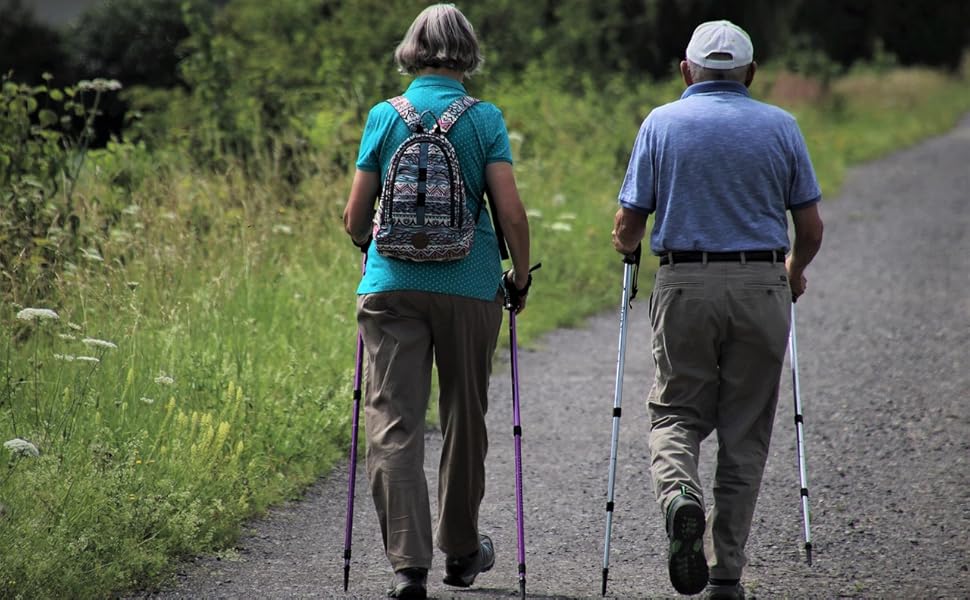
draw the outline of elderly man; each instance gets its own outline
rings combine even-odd
[[[821,195],[803,138],[793,116],[778,108],[752,99],[748,90],[756,71],[751,40],[742,29],[727,21],[701,23],[694,32],[680,67],[687,88],[680,99],[652,111],[640,127],[620,193],[612,241],[617,252],[632,253],[645,235],[648,214],[655,217],[648,245],[660,262],[650,303],[656,378],[648,403],[652,477],[669,538],[668,574],[676,591],[694,595],[706,589],[710,598],[744,598],[741,575],[746,562],[744,553],[767,456],[790,323],[790,304],[806,290],[805,270],[821,245],[822,223],[817,209]],[[718,448],[712,507],[706,517],[698,467],[699,443],[716,429]],[[792,215],[795,243],[789,244],[787,211]]]

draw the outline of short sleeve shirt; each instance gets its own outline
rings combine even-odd
[[[493,301],[500,287],[502,269],[497,242],[488,209],[484,202],[485,166],[495,162],[513,162],[506,125],[501,111],[491,103],[479,102],[466,111],[447,134],[457,153],[466,190],[466,201],[473,215],[478,215],[475,237],[470,254],[461,260],[442,262],[416,262],[386,257],[379,254],[372,243],[368,252],[366,271],[356,292],[362,294],[401,290],[415,290],[462,296]],[[407,126],[390,103],[381,102],[370,110],[362,137],[356,166],[360,171],[379,172],[382,184],[394,151],[410,134]],[[437,117],[455,100],[466,94],[464,86],[455,79],[432,75],[417,77],[403,94],[419,112],[430,111]],[[426,115],[428,122],[433,122],[432,116]]]
[[[644,121],[638,133],[618,199],[621,206],[655,216],[649,245],[655,254],[676,251],[731,252],[790,248],[786,211],[819,202],[821,194],[803,136],[793,116],[780,108],[752,99],[743,83],[727,81],[709,81],[690,85],[679,100],[654,109]]]

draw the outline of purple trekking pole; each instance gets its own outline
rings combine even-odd
[[[519,297],[513,298],[514,292],[509,291],[516,286],[510,281],[506,281],[505,290],[506,294],[505,306],[509,313],[509,335],[512,389],[515,476],[515,488],[518,574],[521,599],[526,599],[526,574],[523,505],[521,442],[522,431],[520,417],[519,389],[516,324],[516,313]],[[530,285],[531,283],[531,272],[539,268],[541,262],[530,268]]]
[[[352,426],[347,504],[344,552],[344,591],[348,591],[351,554],[351,549],[356,478],[358,436],[363,364],[363,342],[362,337],[358,328],[356,351],[353,396],[353,407]],[[366,246],[361,250],[365,253],[362,262],[361,272],[362,276],[366,269]]]

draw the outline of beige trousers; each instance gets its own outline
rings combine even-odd
[[[387,556],[394,570],[413,567],[430,568],[433,554],[430,506],[424,468],[425,419],[431,389],[432,363],[437,364],[439,389],[439,413],[443,439],[438,485],[437,545],[447,556],[463,556],[476,551],[479,545],[478,528],[479,507],[484,495],[487,440],[485,417],[488,405],[487,392],[491,363],[503,317],[501,303],[455,296],[414,291],[397,291],[362,295],[358,299],[358,320],[366,354],[365,426],[367,443],[367,470]]]
[[[653,332],[653,353],[657,374],[649,399],[651,470],[658,502],[664,514],[671,500],[684,489],[703,501],[698,465],[700,442],[716,429],[718,446],[712,508],[708,515],[705,549],[711,578],[739,579],[746,561],[744,552],[767,457],[789,329],[791,295],[785,269],[781,262],[717,263],[685,263],[659,267],[649,309]]]

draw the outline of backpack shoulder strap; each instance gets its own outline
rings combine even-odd
[[[450,129],[466,110],[480,101],[470,96],[465,95],[456,100],[445,110],[437,121],[438,127],[442,134],[447,134]]]
[[[395,109],[407,125],[412,132],[416,131],[421,124],[421,117],[413,105],[402,95],[387,100]]]

